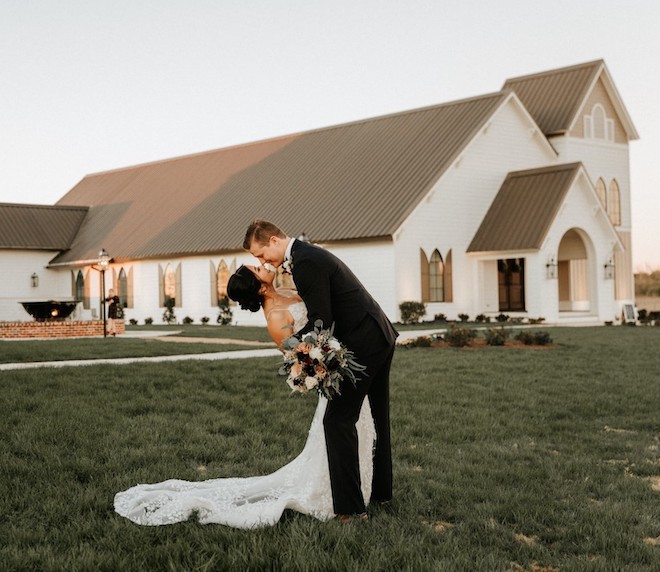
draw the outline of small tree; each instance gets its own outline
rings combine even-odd
[[[220,298],[218,302],[219,313],[216,320],[218,324],[223,325],[230,325],[233,318],[233,313],[230,306],[229,299],[226,295]]]
[[[414,301],[407,301],[401,303],[399,307],[401,315],[401,320],[403,324],[411,324],[418,323],[420,319],[426,314],[426,308],[423,303]]]
[[[176,323],[176,316],[174,312],[175,299],[170,297],[166,297],[165,302],[165,310],[163,314],[162,318],[165,323],[170,324]]]

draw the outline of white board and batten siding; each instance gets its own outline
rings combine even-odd
[[[421,301],[421,277],[419,247],[423,248],[428,259],[436,247],[444,259],[448,251],[452,250],[453,303],[427,303],[427,319],[438,313],[443,313],[455,319],[460,312],[474,317],[477,313],[497,311],[497,271],[496,260],[480,261],[474,256],[465,253],[508,172],[555,164],[557,155],[535,126],[516,98],[512,96],[493,115],[487,124],[443,175],[395,234],[397,274],[397,299]]]
[[[55,254],[51,251],[23,250],[15,250],[5,249],[0,252],[0,274],[4,279],[0,292],[0,319],[4,321],[32,321],[32,317],[25,311],[20,302],[29,301],[46,301],[50,300],[67,301],[72,299],[70,271],[58,272],[46,269],[46,267]],[[38,278],[38,286],[32,287],[31,277],[34,272]]]

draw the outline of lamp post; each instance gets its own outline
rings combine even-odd
[[[105,282],[105,272],[108,266],[110,258],[108,254],[105,249],[101,249],[98,255],[98,263],[100,267],[101,279],[101,300],[102,306],[103,328],[103,334],[104,338],[107,337],[106,314],[106,309]]]

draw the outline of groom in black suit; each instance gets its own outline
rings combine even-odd
[[[354,352],[356,361],[366,367],[355,387],[348,379],[341,383],[341,395],[329,401],[324,419],[324,425],[334,508],[340,522],[350,522],[352,518],[367,519],[366,510],[361,491],[356,424],[365,395],[369,399],[377,437],[376,441],[371,499],[376,502],[388,502],[392,497],[392,470],[389,410],[389,374],[397,333],[381,308],[347,266],[333,254],[317,246],[290,238],[274,224],[258,219],[250,225],[246,233],[243,247],[259,260],[277,267],[281,266],[290,271],[299,294],[307,306],[308,322],[300,333],[311,331],[316,321],[321,320],[325,329],[335,324],[334,334],[348,349]]]

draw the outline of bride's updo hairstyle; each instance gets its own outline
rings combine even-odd
[[[263,304],[263,297],[259,292],[262,286],[261,282],[257,279],[253,272],[246,267],[241,265],[229,279],[227,286],[227,293],[228,297],[237,302],[242,309],[256,312],[260,310]]]

